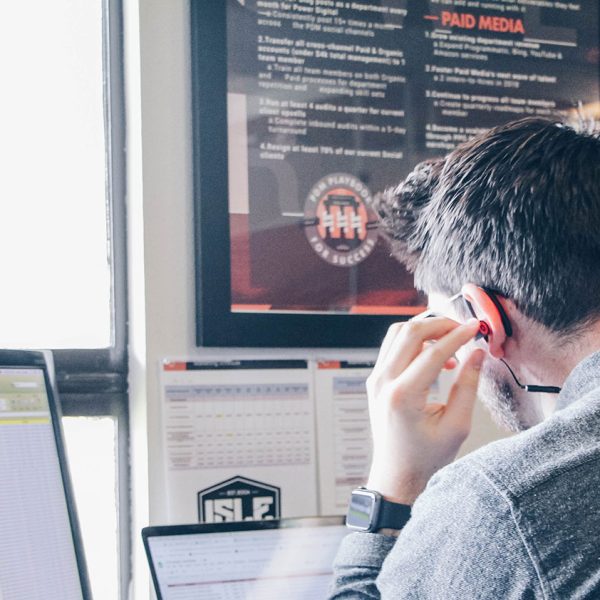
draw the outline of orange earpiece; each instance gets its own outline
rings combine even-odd
[[[470,306],[472,312],[474,317],[480,320],[480,327],[479,331],[481,335],[489,344],[490,353],[497,358],[501,357],[504,354],[502,346],[509,334],[506,328],[507,317],[502,315],[503,309],[498,306],[499,301],[493,299],[489,293],[484,289],[471,283],[464,285],[461,291],[464,298]]]
[[[491,331],[489,325],[484,321],[480,321],[479,326],[479,332],[486,340],[487,342],[487,339]]]

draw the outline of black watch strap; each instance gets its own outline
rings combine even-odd
[[[401,530],[410,518],[411,514],[411,506],[393,502],[386,500],[379,492],[362,487],[352,491],[345,524],[351,529],[363,532],[378,532],[382,530]]]
[[[403,528],[410,518],[411,514],[411,506],[389,501],[382,498],[377,521],[372,527],[374,531],[381,529],[392,529],[399,530]]]

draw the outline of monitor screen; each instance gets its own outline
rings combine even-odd
[[[530,116],[576,120],[597,115],[600,98],[598,62],[600,3],[543,0],[437,0],[433,1],[373,0],[359,2],[232,0],[213,2],[191,0],[191,48],[196,252],[197,345],[217,347],[378,347],[389,325],[424,311],[427,298],[414,287],[413,274],[395,259],[378,220],[378,193],[396,187],[420,162],[440,157],[489,128]]]
[[[0,366],[0,482],[0,600],[30,600],[56,598],[67,600],[84,598],[71,520],[59,454],[60,450],[55,432],[48,388],[42,368],[9,368]]]
[[[333,561],[341,541],[348,531],[344,525],[328,525],[315,527],[302,527],[157,536],[149,537],[148,544],[162,600],[186,600],[190,599],[233,600],[253,599],[320,600],[326,597],[331,582]]]

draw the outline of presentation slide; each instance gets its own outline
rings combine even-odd
[[[229,193],[232,310],[242,312],[396,314],[409,315],[421,311],[426,299],[414,290],[412,276],[392,258],[378,231],[373,205],[376,194],[400,181],[422,160],[442,155],[484,129],[519,117],[565,115],[599,100],[598,67],[598,3],[543,0],[296,0],[227,0]]]

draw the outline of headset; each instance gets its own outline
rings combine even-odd
[[[507,338],[513,335],[512,325],[498,297],[499,293],[487,287],[479,287],[470,283],[464,285],[460,293],[471,315],[479,321],[479,331],[475,339],[483,339],[489,344],[494,332],[503,330]],[[504,359],[498,359],[506,366],[518,387],[528,392],[559,394],[562,388],[554,386],[525,385],[520,382],[511,368]],[[489,321],[480,320],[475,311],[475,306],[484,309]]]

